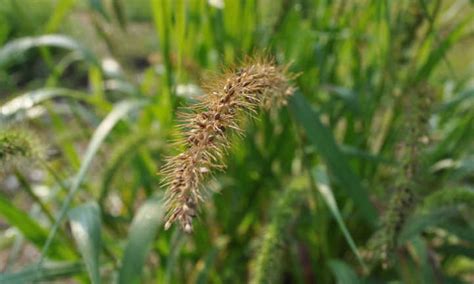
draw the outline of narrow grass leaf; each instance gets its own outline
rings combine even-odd
[[[195,283],[200,284],[210,283],[209,282],[209,272],[214,264],[218,254],[219,250],[217,247],[213,247],[210,251],[205,257],[202,262],[203,264],[202,268],[197,275]]]
[[[411,242],[414,251],[418,260],[419,265],[416,269],[419,278],[419,282],[424,283],[436,283],[430,263],[429,258],[429,253],[427,247],[427,245],[424,240],[420,237],[415,237]]]
[[[161,196],[157,196],[148,200],[141,206],[133,220],[132,224],[129,230],[129,235],[122,262],[122,266],[119,273],[119,283],[123,284],[136,283],[140,283],[140,277],[143,271],[144,263],[152,243],[156,236],[157,232],[163,221],[164,205]]]
[[[313,169],[312,176],[316,184],[318,189],[329,208],[332,214],[339,226],[345,238],[351,249],[357,258],[361,266],[367,271],[367,268],[358,250],[352,237],[345,224],[331,189],[329,185],[327,174],[321,169]]]
[[[99,206],[94,201],[77,207],[71,210],[68,214],[70,221],[72,234],[76,242],[80,252],[83,258],[92,283],[95,284],[100,283],[99,261],[99,257],[101,249],[101,219]]]
[[[353,201],[364,217],[369,223],[375,226],[377,219],[377,215],[375,209],[369,199],[368,192],[361,184],[360,180],[351,169],[344,155],[337,144],[333,135],[327,127],[322,124],[317,113],[312,109],[310,105],[305,99],[300,92],[296,92],[294,96],[290,99],[290,108],[296,120],[303,128],[308,138],[326,162],[331,173],[335,176],[341,187]]]
[[[40,265],[46,254],[50,245],[56,234],[61,222],[65,216],[76,193],[79,189],[94,158],[97,152],[107,136],[116,124],[131,111],[146,104],[144,100],[134,100],[132,101],[123,101],[115,105],[112,110],[96,129],[88,146],[78,173],[73,180],[70,190],[64,201],[56,221],[52,227],[47,240],[43,248],[41,256]]]
[[[466,187],[461,187],[455,188],[450,187],[435,192],[427,196],[424,201],[423,208],[426,209],[434,209],[442,207],[452,206],[461,204],[465,204],[469,206],[474,207],[474,189]],[[472,170],[469,172],[472,173]]]
[[[450,234],[454,235],[460,239],[464,240],[468,242],[474,243],[474,226],[466,226],[465,224],[445,223],[439,226]]]
[[[99,66],[99,62],[92,52],[73,39],[63,35],[52,34],[50,35],[45,35],[34,37],[23,37],[9,42],[0,49],[0,69],[4,68],[7,65],[14,60],[18,58],[31,48],[47,46],[62,48],[77,52],[87,61],[92,64]]]
[[[47,33],[56,32],[61,25],[63,22],[64,24],[64,19],[67,15],[67,14],[71,12],[74,7],[76,0],[58,0],[54,8],[53,12],[46,25],[45,30]]]
[[[64,97],[69,97],[82,100],[87,100],[87,96],[83,93],[77,91],[61,88],[44,88],[25,93],[21,95],[17,96],[4,104],[0,108],[0,124],[3,124],[15,119],[19,119],[25,116],[26,112],[33,107],[43,102],[53,98],[61,96]]]
[[[447,52],[461,37],[464,33],[465,29],[474,18],[472,15],[468,17],[453,29],[449,34],[429,56],[425,63],[421,67],[415,77],[415,81],[419,81],[428,78],[439,62],[443,59]]]
[[[16,227],[25,237],[27,239],[37,247],[41,247],[44,243],[47,238],[47,230],[42,227],[34,220],[28,215],[24,212],[15,206],[6,198],[0,195],[0,215],[11,225]],[[69,247],[57,241],[52,244],[52,249],[53,255],[62,257],[63,258],[72,258],[75,254]]]
[[[109,16],[104,7],[103,2],[102,0],[89,0],[89,4],[92,9],[96,11],[100,14],[106,19],[109,20]]]
[[[163,283],[172,283],[171,279],[173,275],[178,270],[176,265],[178,262],[181,250],[186,240],[186,238],[183,231],[179,230],[175,230],[171,237],[170,246],[171,250],[169,255],[167,261],[165,272],[161,281]]]
[[[436,250],[446,256],[464,256],[470,259],[474,259],[474,248],[462,245],[444,245],[438,248]]]
[[[139,146],[146,141],[149,137],[149,133],[139,132],[141,133],[136,133],[127,137],[117,144],[116,148],[110,149],[110,156],[108,164],[104,172],[103,177],[102,186],[99,198],[99,204],[103,204],[107,197],[110,189],[112,185],[114,178],[123,164],[128,162],[130,158],[137,154],[137,153],[140,148]]]
[[[469,105],[470,101],[474,101],[474,88],[470,88],[460,92],[457,95],[450,99],[446,101],[441,103],[439,107],[437,109],[438,112],[445,112],[454,110],[454,109],[460,105]]]
[[[72,276],[82,272],[83,268],[82,264],[78,263],[71,263],[61,262],[63,263],[47,264],[39,268],[36,266],[30,267],[14,273],[10,273],[0,274],[0,283],[17,284],[32,283],[38,281],[48,281],[49,284],[51,281]]]
[[[357,275],[349,265],[342,261],[338,260],[331,260],[328,264],[330,269],[332,272],[336,280],[336,284],[345,284],[349,283],[354,284],[360,283],[362,282],[358,279]]]
[[[126,29],[127,23],[127,17],[125,13],[124,5],[122,0],[113,0],[112,2],[112,6],[115,16],[119,23],[120,27],[124,30]]]

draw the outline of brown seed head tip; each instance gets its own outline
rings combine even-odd
[[[184,232],[188,233],[192,233],[193,229],[191,224],[186,224],[183,229],[184,231]]]
[[[164,226],[164,229],[167,230],[171,227],[172,223],[173,222],[167,221]]]
[[[242,117],[253,115],[258,107],[272,108],[285,105],[288,97],[292,95],[294,90],[289,81],[295,77],[287,72],[287,67],[277,67],[270,59],[250,59],[241,67],[228,72],[221,76],[213,79],[205,84],[206,95],[199,98],[200,102],[178,115],[183,118],[182,132],[183,140],[178,142],[184,149],[183,153],[168,159],[163,169],[164,177],[164,183],[168,187],[166,193],[167,221],[164,226],[167,230],[175,221],[179,221],[182,229],[188,233],[193,232],[192,221],[196,215],[197,207],[203,199],[201,183],[215,170],[224,169],[225,165],[222,161],[230,147],[229,132],[235,132],[243,136],[243,132],[240,128]]]

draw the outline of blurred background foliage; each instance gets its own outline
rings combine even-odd
[[[354,1],[332,0],[190,0],[186,1],[148,0],[0,0],[0,282],[116,283],[470,283],[474,282],[474,79],[474,1],[463,0],[368,0]],[[235,140],[227,160],[228,169],[205,184],[209,191],[209,200],[201,211],[193,235],[184,235],[176,227],[164,232],[159,169],[165,157],[176,152],[168,146],[176,121],[176,109],[194,102],[193,96],[203,95],[199,83],[225,67],[237,65],[245,56],[264,52],[271,55],[281,64],[291,63],[291,71],[301,74],[294,82],[298,90],[286,109],[259,114],[257,120],[245,122],[246,138]]]

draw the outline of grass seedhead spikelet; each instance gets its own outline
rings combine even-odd
[[[196,216],[199,203],[204,200],[201,183],[213,170],[226,168],[222,161],[230,146],[229,133],[243,133],[239,126],[241,121],[244,117],[253,115],[259,107],[271,108],[286,105],[287,98],[293,94],[293,88],[289,82],[290,76],[287,71],[287,67],[278,67],[270,59],[252,59],[247,61],[240,67],[229,71],[220,77],[214,78],[204,85],[205,95],[199,98],[199,102],[180,115],[183,120],[182,130],[184,138],[178,143],[184,146],[184,152],[176,156],[169,158],[163,169],[164,177],[164,182],[168,188],[166,194],[166,205],[168,213],[165,228],[168,229],[172,223],[178,221],[185,232],[192,232],[192,219]]]
[[[42,151],[40,144],[36,137],[26,130],[8,128],[0,132],[0,175],[4,172],[6,172],[16,167],[20,167],[23,165],[29,164],[36,159],[40,159]]]
[[[418,192],[422,184],[425,175],[423,163],[424,161],[423,150],[429,141],[429,129],[428,121],[430,117],[433,100],[432,90],[423,83],[418,86],[414,86],[412,91],[402,98],[401,104],[406,112],[402,118],[400,126],[400,137],[401,135],[398,157],[400,163],[395,190],[387,209],[382,219],[382,225],[380,229],[369,242],[372,250],[375,254],[375,261],[381,261],[384,268],[390,265],[391,256],[397,250],[399,236],[408,218],[416,206],[419,196]]]

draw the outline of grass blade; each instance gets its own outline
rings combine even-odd
[[[303,128],[311,143],[314,145],[318,152],[323,158],[332,174],[335,176],[341,187],[353,201],[364,217],[369,223],[375,226],[377,219],[377,215],[375,209],[369,200],[368,193],[361,183],[359,179],[351,169],[344,155],[337,144],[331,131],[325,126],[321,122],[317,113],[313,111],[310,105],[300,93],[297,91],[290,101],[290,108],[296,120]]]
[[[46,254],[50,245],[56,234],[61,222],[65,216],[74,197],[86,175],[87,171],[92,163],[94,157],[107,136],[119,120],[127,115],[131,111],[145,104],[145,102],[135,100],[133,101],[125,101],[118,103],[101,123],[95,131],[86,151],[85,155],[78,173],[73,181],[69,192],[60,211],[56,221],[52,227],[47,240],[44,245],[39,263],[40,265]]]
[[[128,162],[130,158],[137,154],[140,148],[140,145],[146,142],[147,139],[149,138],[148,133],[141,132],[133,134],[127,137],[119,143],[116,148],[110,149],[110,157],[109,162],[104,172],[104,177],[101,190],[98,201],[101,206],[106,199],[113,182],[114,178],[122,165]]]
[[[32,48],[47,46],[58,47],[67,49],[80,53],[84,59],[92,64],[99,66],[99,62],[93,53],[92,53],[78,42],[69,37],[62,35],[50,34],[52,35],[45,35],[34,37],[24,37],[9,42],[4,47],[0,49],[0,69],[4,68],[8,64],[22,55],[28,50]]]
[[[358,279],[357,275],[350,266],[343,262],[338,260],[332,260],[330,261],[329,262],[329,267],[331,271],[332,271],[335,278],[337,284],[344,284],[348,283],[355,284],[360,283],[359,279]]]
[[[329,185],[327,174],[321,169],[315,169],[312,173],[313,178],[316,184],[318,189],[329,208],[332,214],[339,226],[346,240],[357,259],[363,268],[367,271],[367,268],[359,252],[351,235],[346,226],[342,217],[331,189]]]
[[[115,17],[118,21],[120,26],[123,30],[126,30],[127,23],[127,19],[125,11],[124,4],[122,1],[123,0],[113,0],[112,2],[112,6],[115,16]]]
[[[414,81],[420,81],[429,77],[432,72],[445,55],[456,42],[460,40],[461,37],[464,33],[465,29],[474,18],[474,16],[470,16],[472,17],[468,17],[457,26],[456,26],[454,30],[450,32],[449,36],[446,37],[435,50],[431,53],[426,61],[417,73]]]
[[[90,8],[94,10],[103,16],[106,20],[110,20],[108,15],[104,7],[102,0],[89,0],[89,4]]]
[[[455,207],[443,207],[426,214],[420,215],[416,215],[409,219],[407,223],[402,230],[399,237],[399,243],[401,244],[409,240],[417,235],[422,232],[425,228],[443,223],[445,221],[459,214],[459,210]]]
[[[101,222],[99,206],[95,203],[88,203],[72,209],[68,214],[70,220],[72,233],[75,240],[84,260],[92,283],[100,283],[99,262],[99,258],[101,247]]]
[[[64,23],[65,18],[72,10],[73,9],[76,2],[75,0],[61,0],[56,3],[54,10],[45,27],[45,31],[48,33],[54,32],[58,30],[62,23]]]
[[[61,88],[43,88],[41,89],[35,90],[21,95],[14,98],[2,105],[0,109],[0,124],[8,122],[16,118],[19,118],[25,115],[26,111],[34,106],[43,102],[50,99],[61,96],[66,97],[71,97],[77,99],[83,100],[87,100],[87,97],[82,93],[77,91]]]
[[[83,271],[83,266],[79,263],[57,263],[55,264],[48,264],[39,268],[35,266],[33,267],[27,268],[21,271],[13,273],[0,274],[0,283],[18,284],[31,283],[38,281],[51,281],[56,279],[63,278],[69,276],[75,275]]]
[[[6,198],[0,195],[0,216],[3,216],[9,224],[18,228],[25,237],[27,239],[31,242],[38,247],[42,246],[47,238],[47,231],[42,227],[28,215],[24,212],[19,209],[15,206]],[[69,249],[69,247],[64,245],[59,242],[55,241],[51,246],[52,246],[53,255],[62,257],[63,258],[70,258],[75,255],[73,251]]]
[[[150,249],[152,241],[155,239],[157,232],[162,223],[163,219],[164,209],[163,202],[161,197],[153,197],[147,201],[141,206],[136,215],[129,230],[128,242],[126,246],[119,277],[119,283],[139,283],[145,260],[147,254]]]

